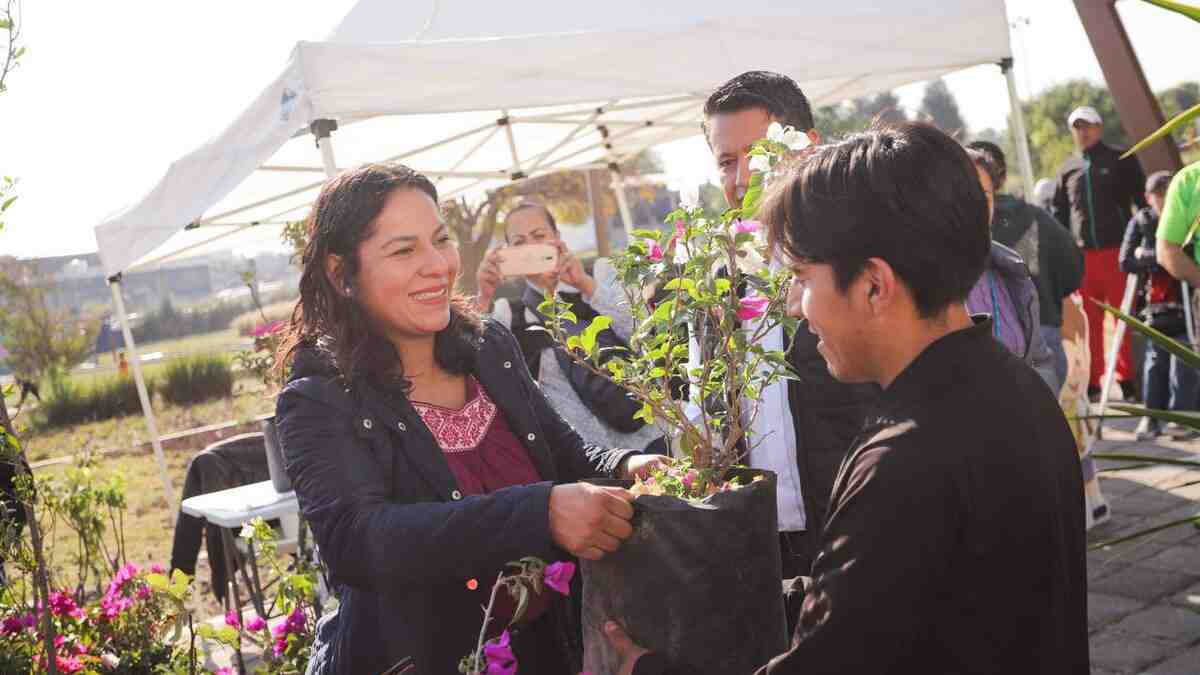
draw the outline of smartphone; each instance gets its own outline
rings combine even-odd
[[[555,246],[547,244],[528,244],[503,249],[502,258],[499,266],[502,274],[508,276],[537,275],[553,271],[558,263],[558,251]]]

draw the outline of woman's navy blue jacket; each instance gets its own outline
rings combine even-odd
[[[278,397],[276,419],[287,466],[304,517],[312,528],[330,578],[342,602],[334,624],[322,627],[319,647],[330,673],[381,673],[405,657],[413,657],[419,673],[455,673],[459,659],[474,648],[487,598],[497,573],[509,562],[531,554],[549,560],[566,556],[552,542],[547,522],[551,485],[611,474],[630,451],[589,446],[554,410],[530,376],[514,336],[501,324],[488,320],[479,334],[464,334],[475,362],[469,367],[527,449],[544,482],[502,489],[484,496],[463,496],[437,442],[407,399],[388,396],[365,382],[347,385],[311,353],[296,358],[291,379]],[[478,580],[477,590],[467,588],[471,579]]]

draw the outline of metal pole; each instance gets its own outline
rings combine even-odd
[[[1035,179],[1032,164],[1027,134],[1020,101],[1017,90],[1012,58],[1008,58],[1001,61],[1000,66],[1006,78],[1014,128],[1015,141],[1024,189],[1024,200],[1031,201],[1034,197],[1034,189]],[[1003,186],[994,186],[999,191]]]
[[[1193,350],[1200,350],[1200,346],[1197,343],[1196,328],[1193,319],[1194,315],[1193,310],[1190,286],[1187,281],[1181,281],[1182,295],[1182,300],[1185,316],[1186,334],[1189,345]]]
[[[337,121],[326,119],[319,119],[312,122],[310,129],[315,137],[316,144],[321,153],[324,169],[328,179],[338,174],[338,170],[334,156],[331,138],[331,132],[337,129]]]
[[[156,460],[160,470],[160,474],[167,503],[173,513],[179,510],[169,475],[150,399],[141,367],[140,360],[132,334],[121,290],[121,274],[109,278],[114,308],[120,321],[129,363],[132,369],[136,387]]]
[[[1123,321],[1117,320],[1114,332],[1105,363],[1105,372],[1102,382],[1097,422],[1088,450],[1090,454],[1092,443],[1099,439],[1104,422],[1104,417],[1109,398],[1109,391],[1115,378],[1115,370],[1120,348],[1126,332],[1127,324]],[[1130,314],[1137,285],[1138,274],[1129,274],[1126,278],[1125,288],[1120,309],[1123,313]],[[1093,327],[1089,326],[1089,330],[1104,330],[1103,319],[1099,326]]]
[[[597,129],[603,139],[602,143],[607,153],[609,160],[608,168],[611,176],[611,184],[622,220],[627,243],[633,240],[634,223],[629,208],[624,188],[624,183],[620,169],[607,127],[603,125],[598,125]]]

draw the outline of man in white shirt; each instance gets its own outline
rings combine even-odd
[[[748,463],[753,467],[774,471],[778,476],[778,511],[784,579],[808,574],[815,551],[815,541],[823,525],[836,472],[855,435],[859,432],[867,404],[879,394],[875,385],[849,385],[838,382],[830,375],[824,359],[816,350],[817,339],[802,322],[787,358],[801,381],[782,380],[761,392],[760,410],[752,428],[752,448]],[[705,103],[703,128],[719,172],[724,194],[729,205],[740,205],[750,180],[748,151],[754,142],[767,136],[767,128],[773,121],[806,133],[815,145],[820,142],[808,100],[791,77],[763,71],[750,71],[733,78],[713,92]],[[781,328],[764,338],[767,349],[783,349],[791,338]]]

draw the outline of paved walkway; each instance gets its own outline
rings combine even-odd
[[[1094,675],[1140,674],[1167,675],[1200,675],[1200,529],[1188,524],[1088,553],[1090,646]],[[1168,465],[1149,465],[1101,473],[1101,487],[1112,508],[1113,518],[1089,533],[1089,545],[1200,513],[1200,470]],[[1108,424],[1099,452],[1134,452],[1165,457],[1200,460],[1200,441],[1176,442],[1163,437],[1154,443],[1137,443],[1133,437],[1133,421],[1122,421]],[[1132,465],[1126,462],[1100,462],[1101,469]]]

